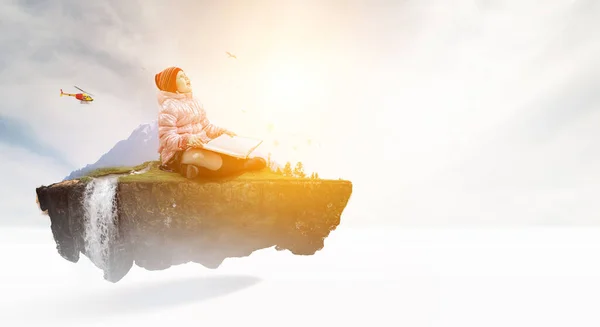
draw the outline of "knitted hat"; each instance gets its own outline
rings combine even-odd
[[[181,69],[177,67],[169,67],[155,75],[155,81],[156,85],[160,90],[175,93],[177,90],[176,78],[178,73]]]

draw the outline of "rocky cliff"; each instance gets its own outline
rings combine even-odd
[[[149,270],[157,270],[192,261],[216,269],[226,258],[247,256],[256,250],[272,247],[299,255],[311,255],[323,248],[325,238],[338,226],[343,211],[352,193],[352,182],[343,180],[325,180],[285,178],[268,174],[248,174],[227,180],[192,181],[154,169],[140,174],[113,175],[65,181],[36,189],[40,210],[47,212],[51,220],[51,228],[60,255],[71,262],[77,262],[83,253],[103,271],[105,280],[116,282],[123,278],[134,264]]]

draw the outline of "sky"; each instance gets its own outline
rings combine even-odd
[[[0,322],[10,326],[128,325],[166,325],[174,319],[213,324],[260,322],[261,326],[304,326],[318,322],[323,325],[432,326],[598,326],[598,262],[600,208],[598,204],[600,95],[596,90],[600,80],[600,3],[596,1],[551,0],[289,1],[156,1],[6,1],[0,1],[0,231],[0,256],[5,264],[0,271]],[[270,249],[254,252],[250,257],[226,260],[216,271],[195,264],[179,265],[162,272],[135,268],[117,285],[102,280],[102,273],[84,257],[75,265],[58,256],[47,218],[35,205],[35,187],[59,181],[73,170],[92,163],[140,125],[156,119],[158,109],[153,75],[172,64],[184,68],[211,121],[243,134],[264,138],[279,161],[300,161],[323,177],[351,179],[355,188],[339,228],[326,239],[324,249],[312,256],[295,256]],[[75,85],[95,95],[92,106],[59,96],[60,91],[75,92]],[[226,51],[234,53],[239,59],[227,58]]]
[[[32,211],[34,187],[60,180],[73,170],[94,162],[139,125],[156,119],[158,109],[153,75],[172,64],[183,68],[191,79],[195,96],[203,103],[211,120],[240,134],[262,137],[279,161],[301,161],[324,177],[350,179],[355,189],[347,208],[349,224],[451,225],[456,224],[597,224],[599,208],[594,199],[599,179],[597,149],[600,95],[596,90],[600,77],[599,3],[592,1],[324,1],[104,1],[86,2],[72,1],[51,4],[43,1],[6,1],[0,4],[0,40],[4,46],[0,58],[0,117],[21,129],[1,134],[3,194],[11,194],[11,201],[3,197],[1,206]],[[59,89],[75,93],[75,85],[96,95],[93,105],[81,105],[72,98],[59,97]],[[238,59],[227,58],[226,51],[234,53]]]

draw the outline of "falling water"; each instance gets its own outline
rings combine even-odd
[[[84,206],[85,214],[84,218],[85,234],[85,247],[88,258],[97,266],[102,269],[106,268],[109,254],[109,241],[112,240],[116,231],[115,226],[115,220],[117,207],[116,202],[116,193],[118,176],[109,175],[97,178],[87,184],[84,196]]]

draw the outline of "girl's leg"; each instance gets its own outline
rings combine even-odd
[[[267,163],[264,159],[260,158],[256,158],[240,159],[226,155],[221,155],[221,159],[223,160],[223,164],[216,172],[221,176],[230,176],[244,172],[256,170],[260,170],[266,167]]]
[[[240,159],[233,157],[216,153],[211,151],[200,149],[188,149],[183,153],[181,161],[181,173],[188,178],[194,178],[199,176],[206,177],[223,177],[235,175],[246,171],[259,170],[266,166],[266,162],[263,158]]]
[[[220,155],[214,152],[196,148],[190,148],[182,153],[180,165],[180,173],[188,178],[194,178],[198,176],[200,172],[200,170],[210,172],[216,172],[222,167],[223,161]]]

